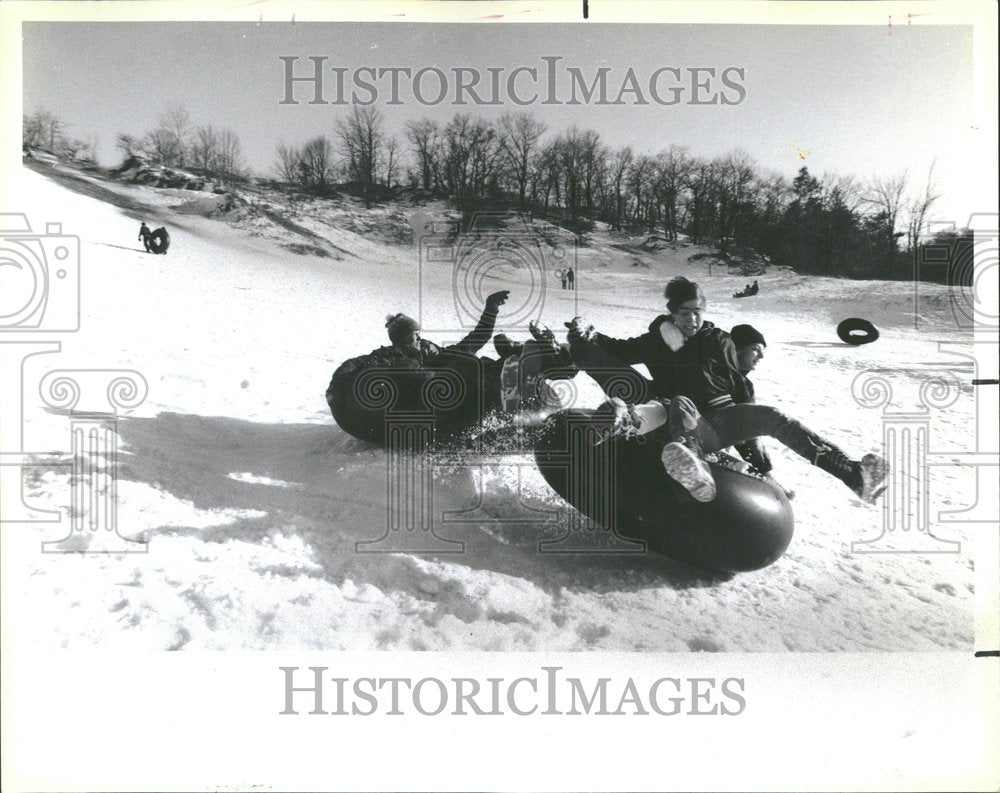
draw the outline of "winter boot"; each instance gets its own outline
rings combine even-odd
[[[528,330],[532,337],[537,341],[547,345],[551,348],[553,352],[559,352],[561,349],[551,329],[541,324],[535,320],[529,321]]]
[[[716,497],[716,485],[710,467],[704,459],[704,455],[700,441],[696,437],[688,435],[680,440],[666,444],[661,455],[662,464],[669,476],[683,486],[695,500],[702,502],[710,502]]]
[[[512,356],[519,356],[522,351],[523,345],[512,342],[505,334],[496,334],[493,339],[494,347],[501,361]]]
[[[875,454],[866,454],[860,462],[851,460],[838,448],[829,444],[825,444],[817,448],[813,464],[844,482],[860,499],[873,505],[886,488],[889,469],[887,461]]]
[[[861,487],[854,491],[862,500],[873,504],[886,489],[889,469],[888,462],[883,458],[877,455],[869,453],[864,456],[858,466],[860,470],[861,482]]]
[[[533,320],[529,322],[528,329],[534,340],[547,349],[546,358],[544,365],[547,379],[559,380],[571,379],[578,373],[579,367],[574,363],[569,349],[559,344],[553,332],[547,327]]]

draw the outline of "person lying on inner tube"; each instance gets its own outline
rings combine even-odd
[[[530,366],[548,379],[570,379],[577,372],[568,351],[560,347],[551,331],[534,320],[528,324],[532,340],[526,343],[513,342],[505,334],[497,334],[493,339],[499,360],[474,357],[493,335],[499,307],[508,299],[509,291],[503,289],[488,296],[484,311],[475,329],[458,343],[443,347],[421,337],[419,323],[402,313],[387,317],[386,326],[393,346],[387,350],[392,355],[414,359],[427,368],[439,370],[450,370],[458,374],[469,387],[482,395],[483,406],[487,411],[499,407],[501,400],[501,373],[505,359],[518,356],[524,365],[526,355]],[[476,387],[481,383],[482,389]]]
[[[430,341],[421,338],[419,322],[401,312],[387,317],[386,326],[390,340],[395,348],[407,356],[419,358],[423,364],[433,363],[435,359],[443,353],[456,352],[475,354],[492,338],[500,306],[504,304],[509,297],[509,290],[501,290],[488,295],[484,310],[475,328],[461,340],[455,344],[442,347]]]
[[[386,326],[392,347],[382,349],[393,357],[402,357],[417,361],[428,369],[452,371],[465,383],[469,397],[468,404],[471,408],[479,403],[484,411],[495,409],[499,404],[501,362],[487,358],[479,358],[475,356],[492,337],[500,306],[507,302],[510,290],[501,290],[488,295],[483,312],[475,328],[457,343],[444,347],[421,337],[421,330],[418,322],[403,313],[387,316]]]
[[[615,417],[625,423],[624,430],[643,434],[665,424],[671,441],[664,446],[662,460],[665,470],[699,501],[712,501],[716,493],[714,478],[704,458],[704,454],[762,436],[773,437],[846,485],[865,502],[874,503],[885,488],[888,466],[884,458],[868,453],[859,461],[850,458],[836,446],[774,408],[750,402],[752,394],[740,367],[733,339],[723,332],[707,335],[702,334],[703,315],[708,302],[699,286],[685,279],[673,279],[677,296],[686,298],[677,305],[675,324],[682,330],[686,340],[676,354],[676,391],[672,399],[636,406]]]

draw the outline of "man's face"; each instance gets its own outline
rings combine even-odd
[[[411,349],[419,351],[420,349],[420,339],[421,339],[419,330],[410,334],[398,345],[405,349]]]
[[[701,327],[703,322],[703,315],[705,308],[704,304],[698,300],[692,300],[684,303],[671,314],[675,325],[681,330],[685,337],[689,338],[695,335]]]
[[[757,365],[764,357],[764,345],[757,343],[740,346],[737,350],[737,357],[739,368],[742,374],[746,374],[755,369]]]

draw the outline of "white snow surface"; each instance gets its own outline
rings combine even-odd
[[[846,488],[774,442],[769,442],[778,480],[795,492],[796,534],[785,556],[768,569],[726,578],[655,556],[542,553],[538,541],[555,536],[537,525],[502,522],[532,509],[565,510],[526,457],[502,457],[481,469],[441,468],[433,477],[433,513],[472,511],[475,521],[437,525],[439,535],[464,543],[463,553],[358,553],[355,545],[386,534],[386,454],[345,434],[330,417],[323,394],[337,364],[385,343],[385,314],[423,311],[424,327],[455,327],[452,267],[423,265],[405,227],[449,215],[442,205],[365,209],[359,202],[300,200],[290,208],[277,196],[248,196],[258,207],[206,193],[103,182],[103,201],[26,170],[17,194],[35,229],[52,220],[82,240],[82,330],[62,337],[62,352],[27,359],[25,382],[53,368],[135,369],[150,386],[146,402],[118,415],[118,526],[124,536],[147,541],[146,553],[40,553],[41,542],[66,536],[72,472],[52,463],[69,459],[68,415],[43,408],[34,387],[24,387],[24,438],[39,462],[24,479],[26,502],[63,513],[64,524],[3,530],[5,602],[33,604],[29,614],[15,614],[4,630],[22,646],[166,649],[295,649],[828,651],[972,649],[974,635],[973,540],[968,525],[948,525],[946,538],[961,542],[960,554],[852,554],[851,543],[880,535],[883,510],[860,503]],[[853,379],[865,369],[886,368],[899,410],[914,410],[920,377],[941,367],[958,371],[964,384],[953,405],[933,416],[933,448],[960,453],[975,449],[971,367],[937,347],[952,316],[945,287],[921,284],[921,328],[913,327],[913,284],[812,278],[775,270],[761,277],[758,297],[735,301],[730,295],[752,279],[686,261],[696,246],[643,250],[599,227],[578,254],[578,292],[561,291],[551,279],[537,315],[553,328],[581,313],[611,336],[637,336],[663,308],[662,285],[676,273],[701,281],[709,293],[709,319],[725,328],[749,320],[769,339],[765,360],[754,377],[759,401],[779,407],[857,455],[881,448],[881,411],[862,407],[850,396]],[[974,501],[974,471],[957,464],[931,468],[929,512],[966,508]],[[486,273],[481,292],[510,288],[500,325],[527,299],[531,281],[524,270],[510,267]],[[852,315],[871,317],[883,332],[878,343],[849,349],[834,336],[835,322]],[[147,255],[136,240],[139,219],[171,230],[171,248],[166,256]],[[596,406],[600,394],[585,375],[576,376],[582,403]],[[101,539],[83,534],[73,540],[78,551],[94,550]]]

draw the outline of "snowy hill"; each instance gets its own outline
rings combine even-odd
[[[38,554],[39,542],[64,537],[66,528],[50,525],[4,537],[6,591],[35,604],[31,618],[7,627],[12,640],[38,646],[165,648],[757,650],[969,650],[973,642],[973,543],[966,524],[947,525],[941,535],[963,544],[960,554],[852,554],[851,544],[880,535],[883,511],[857,502],[844,487],[771,442],[778,480],[795,492],[796,535],[787,554],[771,568],[726,579],[657,557],[540,553],[538,542],[558,535],[558,527],[537,523],[538,513],[567,514],[525,456],[507,456],[475,467],[443,465],[433,473],[434,513],[466,517],[437,527],[441,536],[464,544],[462,552],[357,553],[357,543],[375,542],[386,533],[386,455],[347,436],[331,419],[322,393],[339,362],[385,343],[384,316],[396,310],[422,316],[424,328],[455,328],[460,308],[451,264],[421,257],[422,229],[454,216],[446,205],[389,205],[369,210],[347,198],[332,202],[265,191],[215,192],[110,181],[51,163],[23,171],[22,204],[36,229],[53,220],[81,240],[82,325],[63,338],[62,352],[27,359],[24,378],[40,379],[48,369],[135,369],[150,386],[146,402],[120,416],[118,515],[121,534],[149,542],[145,554]],[[525,234],[551,268],[543,274],[515,258],[476,274],[474,293],[512,290],[500,321],[518,319],[517,336],[529,309],[553,328],[581,313],[611,336],[637,336],[663,307],[662,285],[676,273],[704,283],[710,299],[708,318],[724,328],[750,321],[768,338],[767,356],[755,378],[759,401],[776,405],[858,455],[882,446],[881,411],[860,406],[851,396],[852,381],[866,369],[888,369],[896,408],[912,410],[927,374],[946,368],[962,383],[950,408],[933,413],[933,449],[957,454],[975,449],[970,363],[937,347],[945,337],[971,349],[971,338],[944,332],[954,321],[946,287],[921,283],[916,325],[912,283],[807,278],[776,269],[759,276],[760,295],[733,300],[748,278],[691,257],[702,249],[618,236],[599,226],[579,249],[553,228],[537,221]],[[24,434],[38,461],[24,487],[30,504],[70,514],[69,417],[41,404],[36,388],[25,387]],[[958,464],[930,468],[930,516],[974,502],[972,469]],[[854,349],[838,342],[835,323],[854,315],[872,318],[883,331],[879,343]],[[169,228],[172,242],[167,256],[147,255],[136,240],[139,219]],[[563,291],[551,270],[574,265],[578,291]],[[582,374],[574,382],[586,406],[600,401],[596,387]],[[448,342],[445,330],[427,337]]]

